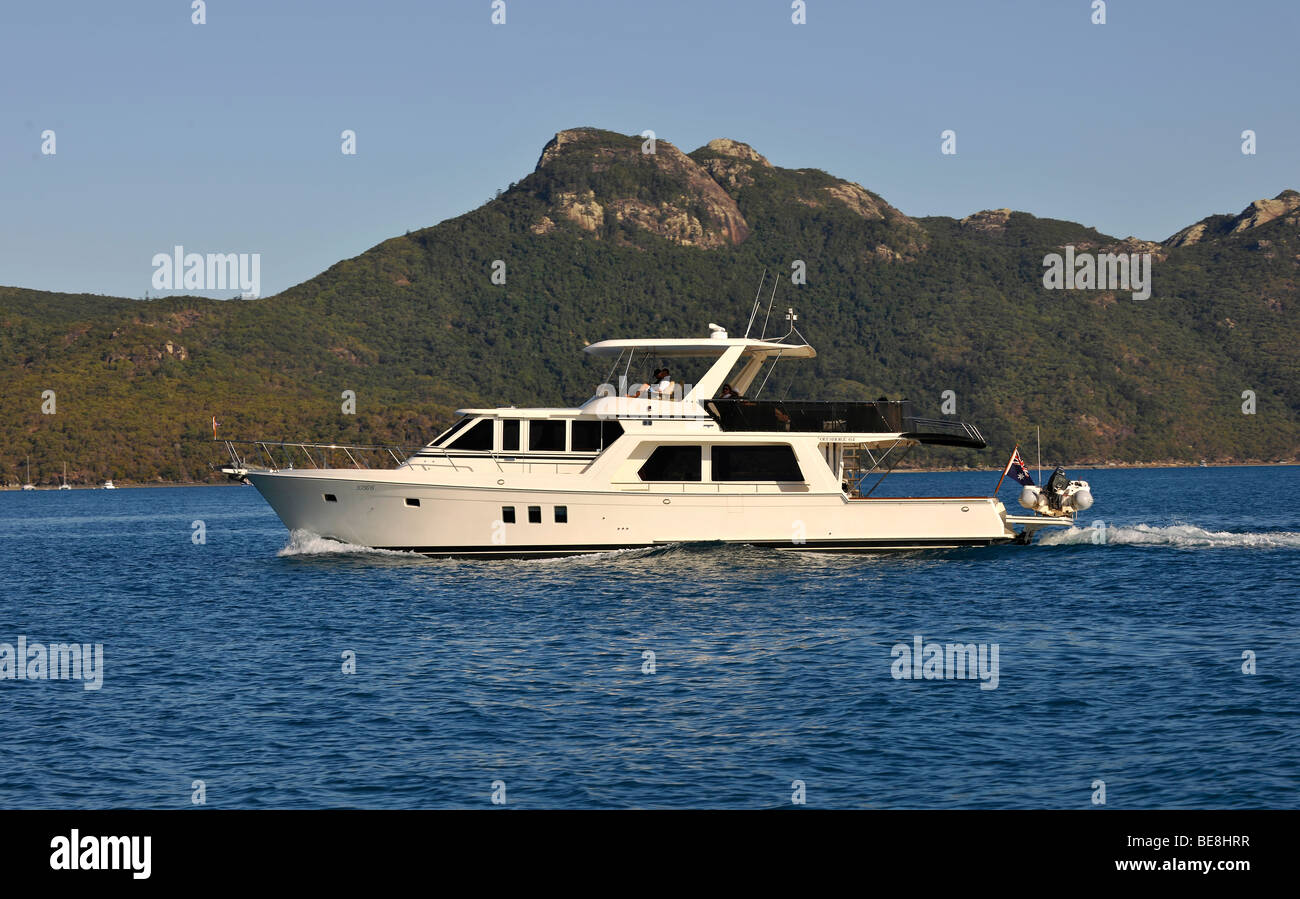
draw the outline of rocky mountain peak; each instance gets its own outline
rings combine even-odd
[[[1268,224],[1280,218],[1293,225],[1300,225],[1300,192],[1288,189],[1278,194],[1274,199],[1257,199],[1235,216],[1211,216],[1176,233],[1164,242],[1165,246],[1172,248],[1194,244],[1207,239],[1241,234]]]
[[[522,186],[547,203],[550,209],[530,226],[534,234],[545,234],[565,225],[596,238],[627,242],[629,231],[647,231],[681,245],[708,248],[740,244],[751,231],[735,201],[706,170],[668,141],[656,139],[651,148],[643,138],[590,128],[577,128],[558,132],[543,150],[535,172]]]
[[[772,168],[772,164],[751,146],[745,143],[726,138],[712,139],[706,144],[705,148],[721,155],[759,164],[768,168]]]

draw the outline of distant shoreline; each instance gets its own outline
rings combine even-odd
[[[1300,465],[1300,461],[1278,462],[1238,462],[1197,464],[1179,463],[1098,463],[1067,464],[1063,466],[1067,471],[1094,471],[1128,469],[1184,469],[1254,467],[1284,467]],[[118,484],[116,489],[195,487],[224,487],[243,486],[234,481],[214,482],[155,482]],[[954,467],[934,467],[910,468],[893,469],[892,474],[960,472],[978,473],[999,472],[996,468]],[[70,486],[71,490],[85,491],[90,490],[99,491],[105,489],[97,486]],[[0,492],[22,492],[20,486],[2,486]],[[59,486],[36,486],[36,491],[59,491]],[[1044,465],[1044,471],[1055,466]]]
[[[1094,471],[1126,469],[1196,469],[1203,468],[1272,467],[1283,467],[1300,465],[1300,461],[1266,462],[1252,461],[1250,462],[1208,462],[1203,466],[1198,463],[1070,463],[1066,463],[1061,466],[1068,471]],[[999,469],[954,467],[933,467],[929,468],[899,468],[894,470],[893,474],[912,473],[935,473],[947,471],[1000,471]],[[1054,469],[1053,465],[1043,464],[1043,471]],[[1029,470],[1035,470],[1035,465],[1028,465]]]

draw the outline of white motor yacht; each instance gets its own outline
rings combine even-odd
[[[715,325],[708,338],[608,340],[586,346],[586,354],[614,361],[607,382],[577,408],[475,408],[458,410],[459,419],[435,440],[411,452],[390,448],[222,439],[231,460],[223,472],[254,484],[288,528],[353,544],[434,555],[485,557],[552,556],[700,541],[819,551],[913,550],[1027,542],[1038,527],[1073,524],[1072,499],[1051,506],[1037,494],[1025,504],[1047,514],[1012,515],[995,496],[903,497],[876,496],[881,481],[913,446],[985,447],[977,428],[955,420],[917,418],[910,401],[812,402],[745,398],[753,387],[759,396],[775,363],[814,358],[815,349],[803,341],[732,338]],[[670,374],[654,384],[629,383],[628,375],[652,364],[677,366],[701,360],[705,370],[694,384],[678,384]],[[369,467],[366,454],[385,456],[391,467]]]

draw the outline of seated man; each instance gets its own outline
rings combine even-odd
[[[743,398],[742,394],[732,388],[730,384],[724,384],[719,395],[718,399],[739,399]]]
[[[675,399],[674,395],[676,390],[676,384],[671,379],[669,369],[663,368],[656,372],[657,383],[650,386],[650,396],[659,399]]]

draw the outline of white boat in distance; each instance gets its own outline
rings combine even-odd
[[[114,483],[111,479],[108,479],[103,482],[100,489],[111,490],[117,489]]]
[[[363,546],[443,556],[500,557],[554,556],[687,542],[726,542],[805,551],[913,550],[1027,542],[1038,527],[1074,523],[1069,501],[1044,515],[1010,515],[996,496],[877,498],[873,492],[906,452],[918,445],[983,448],[986,441],[975,427],[955,420],[918,418],[908,401],[804,402],[721,397],[725,385],[743,396],[776,361],[810,359],[817,353],[805,342],[730,337],[713,325],[709,338],[608,340],[588,345],[585,353],[615,360],[609,378],[622,371],[618,389],[608,382],[578,408],[464,408],[454,426],[409,455],[397,448],[222,439],[231,461],[221,470],[256,487],[288,528]],[[627,373],[670,361],[706,360],[707,370],[694,384],[627,385]],[[395,468],[366,468],[365,459],[379,453]]]

